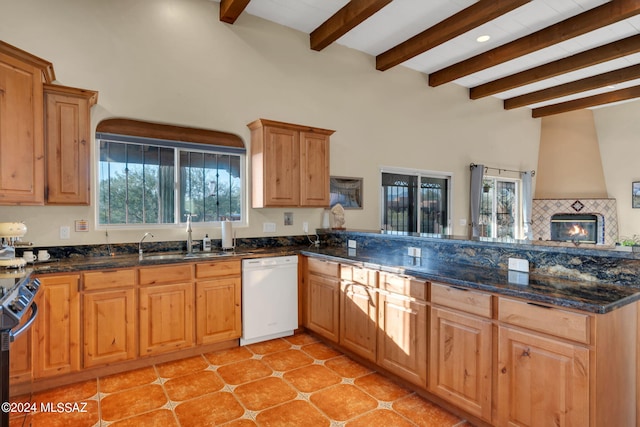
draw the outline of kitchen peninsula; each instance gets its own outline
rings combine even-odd
[[[198,331],[212,330],[204,321],[201,286],[220,284],[219,292],[211,297],[224,301],[229,310],[218,318],[237,319],[240,313],[239,290],[240,258],[295,253],[301,254],[300,319],[301,325],[359,360],[371,365],[446,407],[451,405],[479,424],[501,425],[531,416],[548,416],[583,425],[608,425],[603,420],[617,420],[620,426],[635,418],[636,375],[637,313],[640,290],[631,278],[637,261],[634,254],[578,248],[552,248],[516,243],[478,242],[452,238],[390,235],[349,231],[321,231],[321,246],[308,246],[303,238],[282,239],[279,246],[266,245],[257,238],[239,241],[244,255],[190,259],[170,258],[140,259],[135,254],[112,257],[70,257],[70,261],[36,264],[33,272],[43,280],[44,298],[59,297],[55,307],[69,307],[70,315],[66,324],[74,341],[69,342],[69,362],[64,369],[56,367],[43,376],[34,369],[35,387],[46,387],[64,380],[75,381],[82,378],[216,349],[238,346],[240,327],[237,321],[217,324],[219,335],[207,336]],[[170,294],[175,307],[184,307],[172,316],[171,339],[164,344],[153,340],[159,317],[150,312],[149,298],[167,298]],[[533,267],[527,283],[510,283],[506,265],[508,257],[529,255]],[[109,327],[101,323],[100,341],[92,340],[91,332],[100,320],[100,301],[116,301]],[[574,271],[564,270],[558,274],[592,276],[590,281],[538,274],[535,268],[549,272],[554,261],[574,266]],[[618,272],[616,280],[597,280],[588,263],[600,254],[599,262]],[[407,246],[421,248],[421,257],[407,256]],[[117,352],[98,353],[114,343],[121,346]],[[539,402],[534,393],[543,389],[549,396]],[[139,319],[129,311],[137,302],[140,310]],[[356,250],[348,249],[347,240],[356,240]],[[559,399],[555,392],[567,394],[567,400]],[[108,335],[120,331],[118,340]],[[43,330],[35,326],[36,337]]]

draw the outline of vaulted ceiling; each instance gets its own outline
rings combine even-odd
[[[436,87],[446,84],[457,84],[469,89],[470,100],[491,96],[502,99],[505,109],[530,108],[534,117],[541,117],[584,108],[593,108],[640,98],[640,0],[346,0],[212,0],[220,2],[220,20],[232,24],[245,12],[309,34],[309,48],[320,51],[334,42],[375,56],[377,69],[383,72],[397,66],[404,66],[427,74],[429,86]],[[489,41],[476,41],[481,36],[490,36]]]

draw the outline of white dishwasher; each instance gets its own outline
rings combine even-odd
[[[298,326],[298,274],[297,269],[298,257],[295,255],[242,260],[242,336],[240,340],[240,345],[245,345],[281,337],[292,335]]]

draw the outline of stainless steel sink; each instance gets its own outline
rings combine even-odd
[[[222,257],[239,256],[243,256],[252,254],[252,252],[199,252],[191,254],[185,255],[185,259],[196,258],[213,258]]]
[[[185,259],[185,254],[179,253],[167,253],[165,254],[151,254],[145,255],[140,259],[143,260],[168,260]]]
[[[180,260],[215,258],[222,257],[239,256],[243,256],[252,254],[252,252],[197,252],[192,254],[180,253],[152,253],[143,255],[141,259],[142,261],[147,260],[151,261],[154,260]]]

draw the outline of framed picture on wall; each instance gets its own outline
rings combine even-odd
[[[363,185],[363,178],[341,177],[332,176],[330,179],[330,206],[332,207],[338,203],[342,205],[344,209],[362,209],[363,207],[362,197]]]
[[[632,208],[640,208],[640,182],[633,182],[632,185]]]

